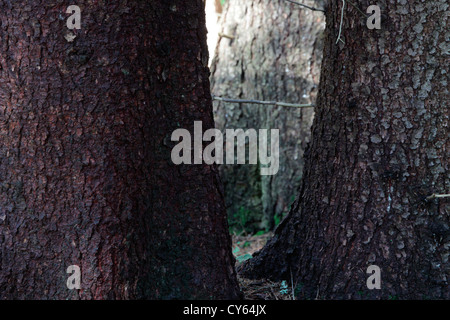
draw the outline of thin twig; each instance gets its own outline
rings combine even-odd
[[[345,0],[356,9],[366,18],[370,17],[368,16],[358,7],[353,3],[348,0]]]
[[[284,107],[288,107],[305,108],[314,107],[314,104],[295,104],[283,102],[273,101],[264,101],[248,99],[235,99],[225,98],[214,96],[212,96],[213,100],[214,100],[231,103],[237,103],[241,104],[243,103],[252,104],[271,105]]]
[[[279,300],[272,287],[270,287],[270,290],[272,294],[275,298],[277,300]]]
[[[219,37],[224,37],[232,40],[236,37],[229,35],[228,35],[220,32],[218,33]]]
[[[286,1],[300,6],[304,7],[313,11],[318,11],[326,13],[325,12],[325,11],[326,10],[312,7],[306,5],[295,1],[289,0],[284,0]]]
[[[345,43],[341,38],[341,34],[343,22],[343,18],[345,5],[345,0],[342,0],[343,4],[342,3],[341,16],[339,31],[338,37],[336,41],[336,45],[339,41],[339,40],[343,42],[345,45]]]
[[[431,200],[435,198],[443,198],[450,197],[450,194],[433,194],[431,195],[426,198],[427,200]]]
[[[292,300],[295,300],[295,291],[293,279],[292,270],[290,267],[291,284],[292,292]]]

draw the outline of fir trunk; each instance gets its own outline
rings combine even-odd
[[[174,165],[171,160],[171,133],[178,127],[192,129],[194,119],[203,121],[203,129],[213,126],[203,1],[199,0],[181,1],[129,1],[114,3],[103,1],[76,1],[81,9],[81,29],[69,30],[66,25],[68,3],[59,1],[33,2],[25,1],[1,2],[0,11],[0,299],[124,299],[235,298],[239,296],[221,188],[216,167],[207,165]],[[81,290],[70,290],[66,287],[67,269],[71,264],[81,267]]]
[[[432,198],[433,194],[448,194],[450,189],[448,161],[449,94],[448,89],[448,35],[445,28],[448,24],[448,4],[446,0],[421,1],[415,0],[401,2],[389,0],[381,3],[381,30],[366,28],[366,19],[353,7],[345,6],[341,37],[345,43],[337,42],[340,26],[342,1],[330,1],[326,16],[325,46],[317,108],[312,131],[312,142],[306,153],[305,172],[300,192],[290,213],[277,229],[274,237],[262,251],[244,267],[243,272],[246,276],[290,279],[292,275],[297,282],[298,297],[336,299],[348,298],[407,299],[450,299],[449,280],[450,268],[449,255],[450,239],[448,198]],[[369,290],[365,283],[369,276],[366,272],[369,265],[378,265],[381,271],[381,289]],[[364,13],[370,2],[359,0],[356,4]]]

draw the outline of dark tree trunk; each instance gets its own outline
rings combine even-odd
[[[307,104],[315,101],[319,76],[322,50],[323,14],[309,11],[283,0],[251,0],[245,1],[227,0],[220,21],[223,35],[220,39],[212,65],[211,83],[213,95],[239,99],[255,99]],[[221,129],[247,128],[271,128],[280,130],[280,167],[278,173],[272,176],[261,176],[258,165],[221,166],[221,174],[224,180],[227,211],[233,226],[244,227],[248,231],[271,229],[274,225],[274,217],[287,213],[300,184],[303,167],[303,153],[310,136],[310,128],[313,117],[313,107],[305,109],[215,102],[215,118],[217,127]]]
[[[0,10],[0,299],[106,299],[237,298],[239,293],[235,274],[222,193],[216,167],[205,165],[175,166],[171,160],[171,134],[177,128],[192,128],[194,119],[203,121],[203,128],[213,127],[212,107],[208,76],[203,0],[179,1],[130,1],[114,3],[103,1],[76,1],[81,9],[81,29],[71,31],[66,26],[68,4],[57,1],[35,2],[23,1],[1,2]],[[68,290],[66,268],[71,265],[79,265],[82,274],[80,290]]]
[[[289,214],[276,231],[274,237],[262,251],[243,268],[245,276],[290,279],[291,273],[297,281],[297,288],[300,297],[312,298],[445,299],[450,298],[449,281],[450,268],[449,255],[450,238],[448,198],[432,198],[432,194],[448,194],[450,189],[448,161],[449,142],[448,137],[449,118],[448,105],[448,43],[444,26],[448,25],[447,2],[438,0],[424,2],[411,0],[404,4],[391,0],[381,7],[382,19],[381,30],[369,30],[366,26],[366,19],[352,7],[345,8],[342,29],[342,39],[346,42],[336,44],[339,31],[342,1],[330,1],[327,10],[327,25],[325,35],[325,46],[317,108],[312,131],[312,142],[306,153],[305,173],[300,193]],[[365,283],[369,276],[366,272],[369,265],[378,265],[381,272],[381,289],[369,290]],[[356,4],[365,12],[370,2],[360,1]]]

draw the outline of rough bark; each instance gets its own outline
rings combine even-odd
[[[109,299],[235,298],[239,296],[221,188],[216,167],[205,165],[174,165],[169,157],[172,148],[171,133],[177,128],[193,128],[193,120],[202,120],[204,130],[213,126],[203,1],[77,1],[82,13],[82,29],[70,31],[66,26],[68,1],[6,1],[0,3],[0,299]],[[80,265],[82,274],[81,290],[67,290],[68,265]]]
[[[229,0],[225,4],[220,23],[224,36],[220,38],[212,65],[211,83],[213,95],[239,99],[250,99],[280,101],[294,103],[310,103],[315,101],[319,76],[322,50],[323,14],[310,11],[282,0],[251,0],[245,1]],[[227,210],[232,224],[250,231],[273,228],[274,224],[274,217],[287,213],[297,193],[302,176],[304,147],[309,140],[314,109],[302,109],[246,104],[235,104],[214,102],[216,126],[221,129],[247,128],[268,128],[280,130],[280,170],[275,176],[261,176],[257,165],[221,166],[221,174],[224,181]]]
[[[243,274],[253,277],[266,276],[274,278],[295,279],[299,296],[306,298],[446,299],[450,298],[449,281],[450,268],[449,255],[450,239],[448,198],[426,200],[433,193],[448,194],[450,189],[448,161],[449,94],[448,89],[448,40],[445,28],[448,24],[448,2],[444,0],[422,1],[381,1],[382,22],[380,30],[366,28],[366,19],[352,7],[345,8],[342,29],[343,43],[336,44],[339,31],[342,1],[329,2],[323,62],[317,108],[312,131],[312,142],[306,153],[305,172],[300,192],[292,210],[276,231],[274,237],[262,251],[244,267]],[[368,265],[378,265],[381,270],[381,289],[369,290],[366,285]],[[357,5],[364,11],[371,3],[367,1],[357,1]]]

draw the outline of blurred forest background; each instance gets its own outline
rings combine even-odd
[[[268,0],[263,1],[207,0],[205,5],[212,95],[225,98],[262,100],[304,104],[311,104],[311,107],[301,108],[214,101],[214,116],[217,128],[280,128],[280,169],[275,176],[261,176],[259,165],[221,166],[220,171],[224,183],[226,206],[230,230],[239,244],[235,249],[240,260],[249,258],[251,253],[261,248],[264,243],[261,239],[267,239],[289,210],[294,201],[299,188],[304,166],[303,156],[305,148],[310,140],[310,130],[314,114],[313,104],[317,96],[323,47],[323,35],[325,24],[323,13],[309,10],[285,1],[276,2]],[[323,1],[305,1],[305,5],[318,6],[323,5]]]

